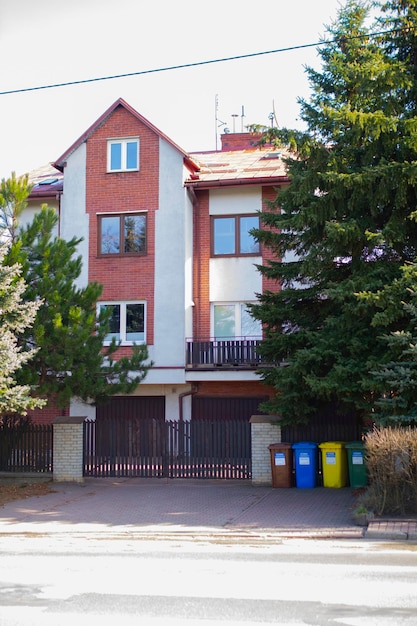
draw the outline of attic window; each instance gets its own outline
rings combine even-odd
[[[268,153],[261,158],[261,160],[272,160],[281,158],[281,153],[277,152],[272,152],[274,153]]]
[[[108,141],[107,146],[107,172],[139,171],[139,138],[135,137],[122,139],[113,139]]]
[[[60,180],[57,178],[49,178],[40,181],[36,184],[41,185],[52,185],[58,182]]]

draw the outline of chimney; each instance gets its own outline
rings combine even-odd
[[[222,151],[229,151],[246,150],[255,149],[259,148],[258,143],[262,135],[261,133],[247,132],[245,133],[229,133],[221,135]]]

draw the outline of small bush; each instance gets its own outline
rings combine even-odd
[[[417,512],[417,428],[388,427],[386,428],[377,428],[367,434],[365,439],[366,453],[366,460],[369,478],[369,488],[366,495],[367,504],[377,515],[388,514],[402,515]]]

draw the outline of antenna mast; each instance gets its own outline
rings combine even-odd
[[[218,111],[219,101],[218,94],[216,94],[215,97],[215,149],[217,152],[218,148],[218,128],[223,127],[221,126],[226,126],[226,123],[222,121],[218,118]],[[228,133],[227,129],[225,129],[225,133],[227,131]]]

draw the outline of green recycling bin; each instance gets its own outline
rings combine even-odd
[[[326,442],[319,445],[322,455],[323,486],[331,488],[341,488],[346,486],[348,482],[348,471],[345,444],[345,442]]]
[[[352,488],[366,487],[368,480],[367,469],[365,461],[365,448],[363,442],[359,441],[347,443],[345,446],[347,453],[349,473],[349,483]]]

